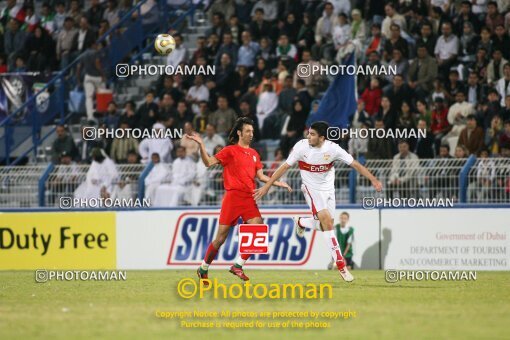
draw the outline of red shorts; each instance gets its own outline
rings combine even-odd
[[[245,223],[246,222],[251,219],[257,217],[261,217],[257,204],[253,198],[252,194],[235,190],[226,191],[222,204],[219,221],[220,225],[235,226],[240,216]]]

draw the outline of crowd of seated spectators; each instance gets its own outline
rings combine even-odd
[[[33,1],[26,1],[6,0],[6,5],[0,12],[1,35],[0,40],[0,72],[38,72],[53,71],[65,68],[76,57],[85,51],[101,36],[119,21],[121,17],[131,9],[134,1],[124,1],[110,0],[106,1],[92,0],[86,2],[88,8],[84,9],[84,0],[56,1],[47,1],[36,7]]]
[[[225,138],[237,117],[250,117],[255,123],[255,146],[265,160],[270,159],[266,146],[269,141],[277,141],[283,159],[287,157],[294,143],[304,136],[309,118],[316,112],[321,98],[331,79],[317,74],[302,78],[296,74],[297,64],[322,65],[339,64],[348,53],[355,53],[357,64],[396,66],[397,75],[357,76],[358,106],[350,121],[351,128],[401,129],[406,130],[427,129],[427,137],[404,140],[338,140],[339,144],[356,157],[368,159],[441,159],[454,156],[463,149],[464,156],[510,157],[510,3],[506,1],[462,1],[440,0],[424,1],[336,0],[276,1],[272,0],[244,1],[225,0],[215,2],[206,10],[211,28],[196,40],[196,49],[191,53],[183,43],[187,38],[184,33],[171,32],[176,40],[176,50],[167,57],[167,65],[216,65],[215,74],[211,76],[162,76],[155,88],[146,90],[144,102],[109,103],[108,112],[93,114],[93,125],[121,128],[169,128],[208,135],[209,151],[226,144]],[[178,158],[177,151],[183,142],[180,138],[163,141],[126,140],[84,141],[71,152],[76,162],[90,161],[89,149],[100,147],[115,163],[148,162],[156,152],[161,163],[168,163]],[[71,1],[69,9],[57,3],[40,14],[42,24],[48,12],[55,17],[47,30],[43,24],[43,32],[56,44],[65,31],[65,18],[72,17],[71,30],[83,30],[85,26],[93,27],[97,37],[100,23],[114,16],[105,14],[111,6],[121,11],[115,1],[108,1],[106,5],[97,4],[101,9],[101,15],[89,9],[78,17],[70,12],[78,1]],[[2,19],[3,26],[14,25],[4,31],[4,42],[14,40],[13,33],[34,36],[38,35],[3,14]],[[83,51],[70,42],[67,48],[50,57],[62,63],[64,52],[70,53]],[[196,147],[184,145],[185,155],[196,162],[199,158]],[[399,196],[405,196],[408,189],[397,186],[398,178],[392,175],[388,185],[395,186]],[[11,45],[4,43],[5,63],[13,63]],[[30,62],[31,66],[49,64],[35,59]]]

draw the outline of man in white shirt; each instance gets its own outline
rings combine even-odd
[[[395,191],[399,193],[399,198],[406,198],[410,196],[411,187],[415,184],[414,177],[419,168],[419,160],[417,155],[410,151],[409,142],[405,140],[401,140],[398,144],[399,153],[394,156],[389,180],[388,181],[388,192],[389,198],[393,199]]]
[[[176,48],[168,55],[167,60],[167,65],[173,66],[175,69],[182,61],[186,62],[188,59],[188,50],[183,46],[182,41],[182,37],[180,34],[176,34],[172,37],[174,37]]]
[[[345,260],[341,253],[334,226],[334,216],[336,204],[334,182],[335,178],[334,161],[341,161],[350,166],[369,179],[376,190],[382,191],[382,183],[350,155],[338,145],[326,139],[329,127],[327,122],[313,122],[309,130],[308,138],[297,142],[287,160],[278,169],[264,186],[256,190],[254,197],[258,201],[268,192],[271,185],[281,177],[291,166],[298,163],[303,183],[301,187],[306,200],[311,209],[313,217],[295,217],[297,237],[304,237],[305,228],[321,231],[327,243],[340,274],[345,281],[350,282],[353,278],[346,266]]]
[[[332,4],[328,2],[325,5],[322,17],[318,19],[315,29],[315,44],[312,48],[315,58],[318,59],[322,58],[322,55],[324,51],[324,48],[326,48],[332,44],[332,40],[333,28],[336,23],[337,18],[334,14],[334,9]]]
[[[354,46],[351,42],[351,38],[352,36],[351,31],[351,27],[347,21],[347,15],[341,12],[338,16],[338,24],[334,26],[333,33],[333,41],[335,49],[337,52],[335,59],[339,62],[344,56],[353,50]],[[332,60],[333,55],[332,57],[325,56],[328,60]],[[349,49],[349,44],[351,46]]]
[[[436,57],[438,64],[439,71],[438,74],[449,74],[450,68],[456,60],[459,48],[459,40],[457,36],[452,33],[452,26],[450,22],[445,22],[442,26],[442,35],[438,39],[436,43],[434,53]]]
[[[507,95],[510,95],[510,62],[508,62],[504,65],[503,72],[503,77],[496,82],[496,89],[498,92],[500,96],[501,100],[501,106],[504,107],[505,105],[505,99]]]
[[[216,127],[212,124],[207,124],[205,134],[203,137],[203,142],[208,154],[212,155],[214,152],[215,147],[219,145],[221,146],[225,146],[225,140],[221,136],[216,133]]]
[[[466,101],[466,97],[463,91],[458,91],[455,97],[456,103],[451,106],[448,112],[447,118],[449,123],[452,127],[451,131],[442,139],[442,143],[447,143],[450,145],[450,149],[454,150],[457,144],[458,139],[462,130],[466,127],[467,116],[475,113],[473,104]]]
[[[381,30],[382,34],[385,38],[390,39],[391,37],[391,24],[397,24],[401,28],[401,32],[406,30],[406,20],[403,16],[398,13],[392,3],[385,4],[385,10],[386,16],[382,23]]]
[[[202,75],[196,75],[194,81],[194,85],[189,89],[186,97],[186,101],[190,104],[193,112],[196,115],[200,114],[200,109],[198,104],[202,101],[208,101],[210,93],[208,88],[204,84],[204,79]]]
[[[75,162],[72,161],[72,157],[68,152],[64,151],[60,155],[60,161],[59,165],[56,169],[55,173],[50,177],[49,184],[50,193],[49,200],[50,205],[54,205],[54,204],[60,196],[64,196],[68,197],[73,194],[74,189],[76,188],[78,179],[80,175],[80,172]]]
[[[67,18],[64,22],[63,29],[60,30],[58,34],[56,48],[56,52],[57,60],[59,60],[61,69],[64,69],[69,63],[71,58],[71,54],[75,37],[78,32],[76,28],[74,28],[74,20],[71,18]]]

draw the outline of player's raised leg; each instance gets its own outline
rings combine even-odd
[[[229,271],[233,274],[237,276],[244,281],[248,281],[250,279],[245,274],[242,267],[243,267],[246,262],[251,256],[251,254],[240,254],[236,261],[234,265],[231,266]],[[262,218],[260,217],[256,217],[246,221],[247,224],[262,224],[263,222]]]
[[[293,219],[295,223],[295,230],[298,237],[304,237],[305,229],[307,228],[322,231],[320,223],[316,216],[317,212],[313,201],[304,183],[301,187],[303,193],[306,201],[311,210],[314,216],[310,217],[294,217]]]
[[[295,230],[298,237],[304,237],[305,229],[312,229],[320,231],[322,231],[320,221],[317,219],[313,217],[293,217],[294,222],[296,227]]]
[[[226,225],[219,225],[219,229],[215,239],[210,243],[207,250],[204,258],[201,265],[197,270],[197,274],[199,279],[208,280],[208,270],[209,266],[217,255],[219,249],[226,239],[230,230],[230,226]],[[208,281],[203,281],[204,286],[208,286]]]
[[[350,282],[354,279],[351,273],[347,269],[345,260],[341,253],[340,247],[336,235],[334,227],[334,222],[333,218],[330,213],[327,209],[323,209],[317,213],[320,222],[324,230],[323,235],[328,245],[331,250],[331,254],[335,262],[341,276],[345,281]]]

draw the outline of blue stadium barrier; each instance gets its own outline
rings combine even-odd
[[[142,172],[138,181],[138,198],[142,201],[145,195],[145,180],[151,171],[154,165],[151,161],[147,166]]]
[[[473,155],[471,155],[467,160],[461,171],[459,175],[459,198],[461,203],[467,203],[467,191],[469,182],[468,180],[469,172],[472,167],[475,163],[477,158]]]
[[[45,207],[45,203],[46,183],[51,173],[54,169],[55,167],[53,163],[50,163],[39,180],[38,184],[38,188],[39,206],[41,207]]]

